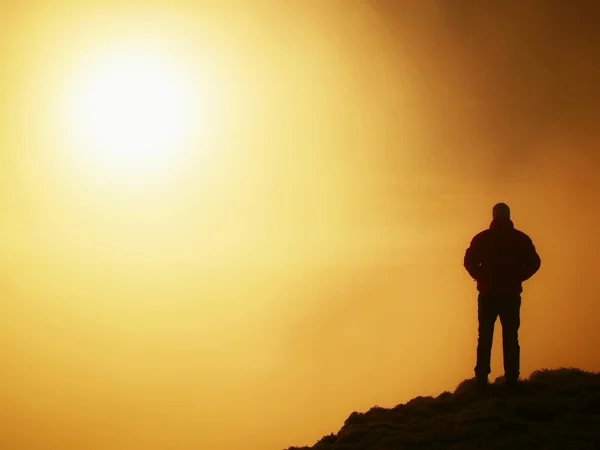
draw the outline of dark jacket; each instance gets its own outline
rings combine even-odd
[[[540,268],[541,260],[532,241],[528,235],[514,228],[513,222],[508,219],[494,219],[489,228],[477,234],[472,240],[470,246],[466,251],[464,259],[464,266],[473,279],[477,280],[477,288],[480,293],[489,295],[518,294],[522,293],[522,282],[533,276]]]

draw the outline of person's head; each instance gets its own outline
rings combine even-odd
[[[506,219],[510,219],[510,210],[509,206],[505,203],[497,203],[493,208],[492,214],[494,220],[501,219],[499,220]]]

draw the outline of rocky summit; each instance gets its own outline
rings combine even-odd
[[[600,449],[600,374],[569,368],[553,370],[538,370],[515,388],[505,385],[502,377],[485,387],[478,386],[473,379],[463,381],[453,392],[445,392],[436,397],[419,397],[390,409],[375,407],[364,413],[352,412],[338,433],[327,435],[311,447],[291,447],[287,450],[380,450],[427,449],[469,450],[474,449],[542,449],[546,450],[559,449]]]

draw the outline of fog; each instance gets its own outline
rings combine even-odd
[[[276,449],[309,444],[340,427],[351,411],[398,404],[414,397],[448,391],[473,374],[477,328],[475,285],[461,265],[471,237],[489,225],[492,205],[501,200],[510,204],[515,225],[531,236],[543,261],[540,272],[524,284],[522,314],[522,377],[537,369],[569,366],[600,371],[597,278],[600,239],[597,234],[600,153],[598,64],[600,11],[594,1],[475,1],[369,1],[235,4],[172,2],[31,2],[0,6],[0,239],[0,448],[53,450]],[[55,125],[55,101],[72,60],[90,45],[139,29],[155,30],[194,50],[198,65],[214,70],[225,95],[215,110],[208,140],[190,145],[188,162],[162,184],[134,192],[79,173]],[[492,376],[502,374],[500,334],[496,332]]]

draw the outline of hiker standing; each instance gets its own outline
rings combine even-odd
[[[520,367],[520,348],[518,340],[518,332],[520,325],[520,314],[522,283],[534,275],[540,268],[541,260],[530,237],[526,234],[516,229],[510,217],[510,208],[504,203],[498,203],[493,208],[493,219],[489,228],[477,234],[472,240],[464,256],[464,266],[472,278],[477,281],[478,297],[478,334],[477,359],[475,374],[478,384],[487,385],[490,372],[494,325],[499,316],[502,327],[502,334],[505,378],[507,385],[515,386],[519,377]]]

